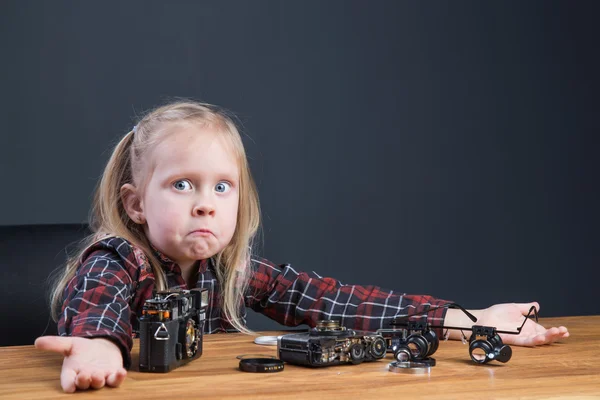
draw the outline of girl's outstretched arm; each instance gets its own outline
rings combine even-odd
[[[410,295],[373,286],[345,285],[332,278],[322,277],[315,273],[298,272],[288,265],[277,265],[267,260],[257,257],[253,260],[253,275],[250,282],[249,292],[246,297],[246,305],[285,325],[296,326],[303,323],[314,327],[319,319],[337,319],[343,325],[351,328],[374,331],[380,328],[385,328],[395,317],[407,315],[418,317],[427,315],[427,319],[437,325],[471,328],[473,323],[462,311],[455,309],[437,308],[450,302],[428,296]],[[485,309],[470,311],[478,318],[477,325],[492,326],[500,330],[513,331],[523,323],[524,319],[532,305],[539,307],[538,303],[527,303],[519,304],[511,303],[495,305]],[[547,329],[532,320],[527,320],[519,335],[501,334],[504,343],[523,346],[531,346],[551,343],[569,336],[567,328],[561,326]],[[462,335],[459,330],[449,330],[451,339],[460,339]],[[442,336],[442,329],[436,329],[438,336]],[[429,312],[434,307],[435,311]]]
[[[133,344],[132,335],[131,317],[132,313],[130,305],[137,293],[133,286],[138,284],[140,268],[136,261],[131,245],[122,238],[111,237],[103,240],[90,247],[82,264],[77,270],[74,276],[64,290],[63,307],[57,322],[59,335],[87,338],[110,338],[113,344],[120,348],[124,367],[129,368],[131,362],[130,351]]]
[[[375,286],[344,284],[333,278],[321,276],[314,272],[305,272],[297,271],[288,264],[277,265],[267,260],[257,257],[252,259],[253,271],[246,299],[247,306],[287,326],[296,326],[304,323],[314,328],[318,320],[327,319],[338,320],[342,326],[354,329],[370,331],[389,327],[389,323],[395,318],[401,316],[413,316],[417,317],[427,315],[428,320],[440,324],[444,319],[447,309],[441,306],[450,302],[425,295],[412,295]],[[437,329],[439,336],[442,330]]]

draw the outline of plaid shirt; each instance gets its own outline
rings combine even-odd
[[[314,272],[298,272],[289,265],[278,265],[261,258],[253,258],[251,265],[252,271],[241,314],[245,320],[247,306],[286,326],[296,326],[304,324],[314,327],[319,319],[335,319],[348,328],[371,331],[384,327],[395,317],[403,315],[422,315],[431,308],[448,302],[427,296],[408,295],[370,286],[345,285],[334,279],[321,276]],[[129,368],[131,361],[130,354],[140,315],[146,299],[151,297],[155,281],[148,259],[141,250],[120,237],[108,237],[94,244],[86,250],[82,257],[82,263],[64,290],[62,313],[57,325],[60,336],[103,337],[108,338],[118,345],[122,352],[125,367]],[[212,261],[200,260],[196,287],[209,289],[209,300],[204,328],[204,333],[229,332],[235,330],[222,314],[219,284]],[[178,265],[163,255],[156,252],[166,274],[168,286],[172,289],[188,289]],[[445,317],[446,308],[428,313],[428,321],[441,321]]]

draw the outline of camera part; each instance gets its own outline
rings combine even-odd
[[[422,374],[429,374],[431,366],[425,362],[410,361],[402,362],[396,361],[389,364],[389,371],[397,373]]]
[[[512,350],[510,346],[504,344],[494,328],[474,325],[472,328],[472,334],[469,340],[469,353],[472,360],[480,365],[495,360],[504,363],[509,361],[512,355]]]
[[[380,329],[377,331],[386,341],[387,349],[394,353],[394,357],[398,362],[421,361],[427,359],[433,360],[430,356],[434,354],[437,350],[439,345],[439,339],[434,331],[426,323],[420,322],[408,321],[405,328]]]
[[[323,320],[318,322],[317,326],[307,333],[282,335],[278,340],[278,354],[280,359],[289,363],[314,367],[326,366],[350,363],[358,364],[364,361],[374,361],[384,357],[387,349],[385,341],[381,335],[347,329],[339,324],[339,321]]]
[[[433,330],[425,330],[427,331],[416,332],[409,335],[404,339],[398,340],[398,342],[392,349],[394,352],[394,357],[398,361],[419,361],[429,357],[430,356],[435,353],[439,345],[439,341],[436,334]]]
[[[242,354],[244,355],[239,355],[235,357],[239,360],[240,360],[252,358],[265,358],[276,359],[276,357],[274,356],[262,354]]]
[[[282,371],[284,369],[284,365],[283,361],[277,359],[271,358],[242,358],[239,363],[239,368],[241,371],[248,372],[269,373]]]
[[[278,336],[259,336],[254,339],[254,343],[256,344],[263,345],[273,345],[273,346],[277,345]]]
[[[202,342],[206,308],[208,304],[208,289],[194,289],[192,290],[181,290],[154,292],[153,297],[145,301],[139,323],[140,345],[139,370],[143,372],[168,372],[202,355]]]
[[[442,323],[438,324],[429,324],[426,316],[424,322],[410,321],[411,315],[398,316],[390,322],[390,328],[380,329],[376,332],[385,338],[389,353],[393,352],[397,362],[421,361],[420,357],[429,358],[437,349],[439,341],[432,329],[460,330],[463,335],[463,343],[467,343],[463,330],[471,330],[472,334],[469,340],[469,353],[471,360],[478,364],[484,364],[494,360],[505,363],[509,361],[512,355],[512,350],[510,346],[504,344],[499,334],[506,334],[516,335],[520,334],[527,320],[532,319],[536,322],[538,321],[538,312],[536,306],[531,306],[520,327],[513,331],[499,330],[494,327],[477,325],[466,327],[449,326]],[[426,314],[441,308],[448,308],[459,309],[473,322],[477,322],[477,318],[461,306],[455,303],[449,303],[427,310]]]

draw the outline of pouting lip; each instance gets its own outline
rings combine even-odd
[[[206,233],[210,234],[214,236],[214,234],[211,230],[207,229],[198,229],[191,231],[190,234],[199,233]]]

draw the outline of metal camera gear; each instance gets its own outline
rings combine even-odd
[[[318,322],[316,327],[312,329],[307,333],[284,335],[278,338],[278,349],[279,359],[292,364],[318,367],[351,363],[358,364],[364,361],[372,361],[383,358],[386,353],[386,343],[382,336],[377,334],[347,329],[346,327],[340,326],[339,321],[323,320]]]
[[[484,364],[490,361],[495,360],[504,363],[508,362],[512,355],[512,350],[510,346],[503,344],[500,336],[496,333],[496,329],[491,327],[477,326],[476,325],[472,327],[472,334],[469,340],[469,353],[473,361],[479,364]]]
[[[208,304],[208,289],[193,289],[191,290],[181,290],[154,292],[151,299],[146,300],[139,322],[140,345],[139,370],[143,372],[168,372],[200,356],[202,352],[203,329],[205,320],[205,311]]]

